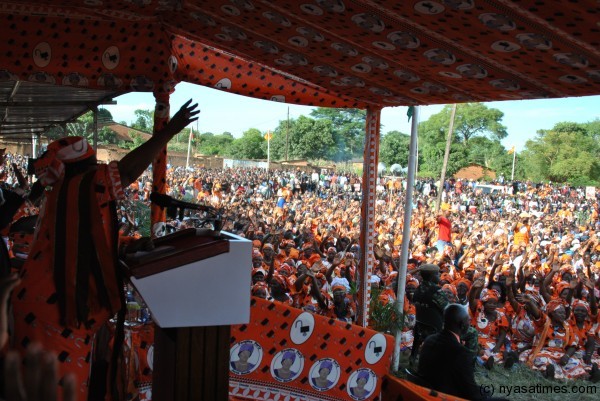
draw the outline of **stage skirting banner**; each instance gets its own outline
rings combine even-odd
[[[291,307],[253,297],[251,304],[250,324],[233,326],[230,350],[230,378],[229,389],[230,399],[248,399],[269,401],[364,400],[381,400],[381,378],[388,374],[393,348],[393,337],[371,330],[320,316]]]

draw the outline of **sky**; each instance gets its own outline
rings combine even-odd
[[[202,132],[211,132],[215,134],[230,132],[236,137],[240,137],[244,131],[250,128],[256,128],[264,132],[275,129],[281,120],[286,120],[289,108],[289,118],[294,119],[302,115],[308,116],[313,107],[309,106],[301,106],[251,98],[193,84],[180,83],[170,98],[171,114],[175,113],[184,102],[191,98],[198,103],[201,111],[200,118],[193,128],[197,128]],[[538,130],[552,128],[556,123],[565,121],[583,123],[600,119],[600,95],[575,98],[531,100],[488,102],[487,107],[501,110],[505,114],[501,122],[507,127],[508,137],[501,142],[508,149],[514,146],[518,152],[523,149],[528,139],[533,139]],[[118,105],[103,106],[110,111],[115,121],[130,124],[135,120],[134,111],[138,109],[154,110],[154,98],[152,93],[138,93],[125,94],[115,99]],[[381,114],[382,134],[394,130],[410,134],[410,125],[406,117],[407,107],[385,107]],[[424,121],[441,110],[444,105],[420,106],[419,120]]]

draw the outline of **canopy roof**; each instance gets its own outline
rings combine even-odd
[[[26,81],[82,88],[101,89],[114,94],[136,91],[170,92],[178,82],[185,81],[253,97],[299,104],[357,108],[515,99],[552,98],[600,94],[600,3],[596,0],[439,0],[435,1],[335,0],[268,1],[252,0],[126,0],[0,1],[0,21],[2,32],[0,44],[0,81]]]

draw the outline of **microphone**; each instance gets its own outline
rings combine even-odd
[[[175,199],[167,195],[158,193],[153,191],[150,195],[151,202],[159,206],[166,208],[179,208],[196,210],[208,212],[215,212],[214,208],[209,206],[201,205],[193,203],[186,202]]]

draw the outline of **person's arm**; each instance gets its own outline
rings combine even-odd
[[[189,105],[192,101],[191,99],[183,105],[163,129],[155,133],[144,143],[124,156],[118,163],[118,167],[122,186],[123,188],[127,187],[139,177],[159,153],[175,135],[192,122],[196,121],[201,110],[196,110],[198,104]]]
[[[506,279],[507,298],[510,304],[514,311],[517,311],[519,307],[519,304],[516,299],[513,286],[514,282],[514,277],[510,274]]]
[[[505,337],[506,339],[507,329],[503,327],[501,328],[500,328],[495,347],[490,351],[493,353],[499,352],[501,348],[504,345]]]
[[[329,284],[333,283],[332,282],[332,275],[336,267],[340,264],[341,260],[342,259],[338,256],[340,255],[336,255],[331,265],[328,269],[325,276]]]
[[[275,257],[273,256],[269,265],[269,270],[266,277],[265,282],[268,284],[272,278],[274,274],[274,271]]]
[[[588,336],[585,346],[585,351],[583,359],[584,363],[589,364],[587,365],[591,364],[591,360],[595,349],[596,348],[596,344],[595,340],[593,336]]]
[[[562,366],[566,365],[577,349],[575,346],[568,346],[565,351],[564,355],[560,358],[559,363]]]
[[[477,300],[483,288],[484,284],[484,278],[478,278],[473,284],[470,290],[469,289],[468,297],[469,307],[472,313],[475,313],[477,306]]]
[[[310,292],[312,297],[316,300],[319,305],[320,308],[324,310],[328,309],[328,306],[321,292],[318,281],[315,277],[313,273],[311,271],[307,271],[307,275],[312,278],[311,279],[311,285]]]
[[[544,279],[540,288],[540,292],[546,302],[550,302],[551,298],[550,294],[548,292],[548,287],[552,281],[552,278],[560,268],[560,266],[556,263],[552,265],[552,269]]]

